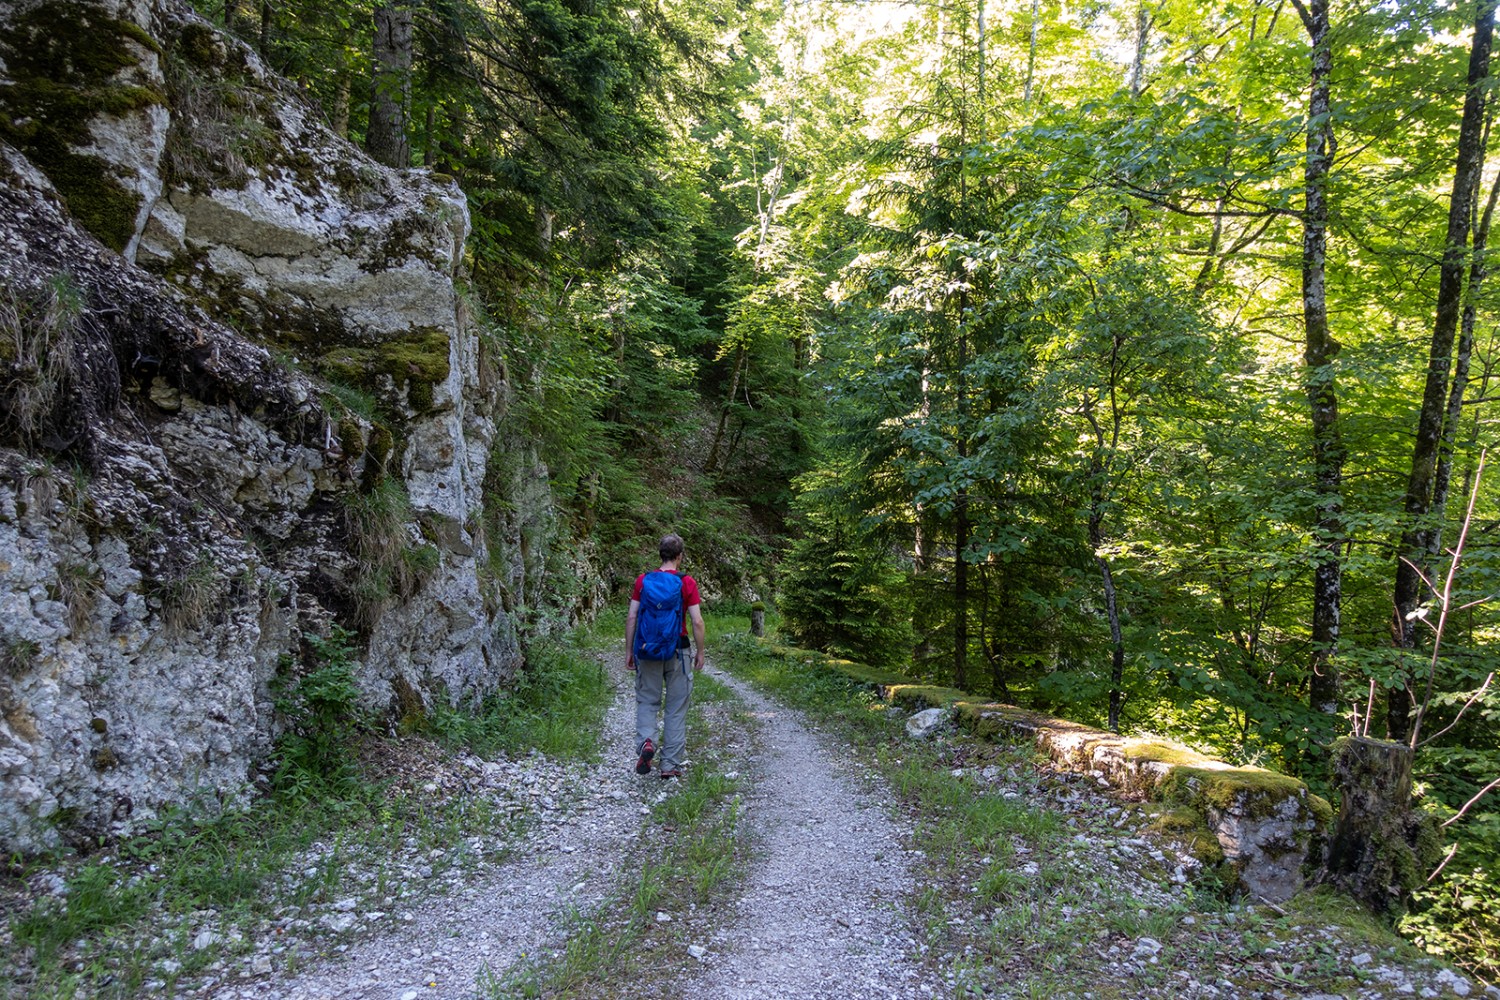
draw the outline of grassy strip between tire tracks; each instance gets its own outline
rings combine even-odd
[[[620,860],[627,876],[603,905],[587,914],[574,914],[565,930],[565,945],[530,958],[500,975],[481,975],[479,992],[496,1000],[519,998],[574,998],[592,1000],[640,995],[642,977],[668,976],[692,963],[688,946],[707,939],[715,907],[726,900],[728,888],[742,869],[746,836],[741,823],[738,773],[727,744],[750,724],[731,690],[702,673],[696,678],[688,722],[689,755],[693,762],[681,781],[664,782],[653,775],[640,780],[660,786],[666,796],[653,804],[635,846]]]

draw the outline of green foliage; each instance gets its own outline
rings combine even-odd
[[[532,747],[552,757],[567,759],[595,759],[599,752],[599,733],[603,711],[613,694],[605,669],[596,657],[559,639],[535,645],[528,653],[527,663],[512,690],[473,709],[450,706],[440,700],[427,719],[429,730],[448,746],[463,746],[482,756],[519,756]]]
[[[294,665],[284,661],[275,686],[275,708],[286,725],[278,741],[277,764],[272,783],[279,794],[293,800],[310,800],[330,795],[336,801],[349,793],[359,777],[354,763],[357,740],[367,723],[358,705],[359,692],[354,677],[356,651],[351,633],[335,625],[327,637],[305,636],[306,657],[301,670],[294,673]]]
[[[891,562],[876,533],[860,528],[844,497],[840,496],[834,472],[827,472],[814,480],[804,479],[799,507],[806,512],[806,532],[791,546],[777,604],[782,614],[782,629],[796,643],[878,666],[908,662],[913,639],[902,571]],[[820,491],[813,483],[826,484]]]

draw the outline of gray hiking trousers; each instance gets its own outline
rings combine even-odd
[[[662,772],[679,769],[685,757],[685,731],[687,710],[693,684],[693,675],[689,645],[684,641],[673,660],[636,660],[636,694],[637,754],[647,739],[651,739],[657,748],[656,760]],[[663,732],[661,741],[656,740],[658,711],[663,715]]]

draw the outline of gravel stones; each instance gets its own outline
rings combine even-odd
[[[759,848],[728,926],[716,931],[704,956],[705,970],[682,986],[685,1000],[731,1000],[780,997],[851,1000],[858,997],[917,998],[930,996],[933,976],[910,958],[918,949],[902,911],[914,887],[900,828],[887,817],[877,797],[862,788],[850,747],[834,747],[817,738],[796,714],[764,698],[734,678],[716,675],[747,702],[762,725],[759,753],[741,769],[752,777],[746,812]]]

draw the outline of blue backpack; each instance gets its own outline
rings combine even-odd
[[[644,576],[637,618],[634,653],[637,659],[656,660],[668,660],[676,655],[682,629],[682,580],[677,574],[665,571],[653,571]]]

